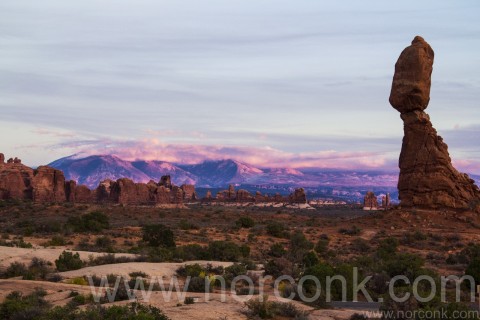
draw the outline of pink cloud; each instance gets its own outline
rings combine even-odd
[[[82,155],[105,154],[113,154],[127,160],[160,160],[179,163],[197,163],[207,160],[233,159],[261,167],[289,167],[294,168],[309,167],[353,169],[364,168],[376,169],[374,168],[392,169],[392,160],[385,154],[374,152],[343,152],[332,150],[327,150],[312,152],[293,153],[272,148],[267,146],[263,147],[231,146],[209,145],[178,144],[166,143],[155,137],[136,141],[117,141],[109,139],[105,139],[65,142],[60,147],[78,150]]]

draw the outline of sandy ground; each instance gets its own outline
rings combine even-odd
[[[0,246],[0,267],[8,267],[11,263],[16,262],[24,263],[28,265],[34,257],[41,258],[45,260],[49,261],[53,263],[60,255],[63,251],[78,252],[82,260],[88,261],[89,257],[103,256],[107,253],[90,252],[84,251],[76,251],[66,250],[63,248],[34,248],[30,249],[22,248],[10,247],[6,247]],[[114,255],[118,257],[122,256],[131,257],[135,257],[134,254],[119,253]]]
[[[156,277],[170,278],[176,274],[176,270],[182,266],[197,263],[204,266],[209,263],[215,266],[220,266],[227,267],[234,264],[230,262],[208,261],[191,261],[183,263],[159,263],[137,262],[103,265],[83,268],[78,270],[64,272],[58,273],[65,278],[72,278],[87,275],[94,275],[101,276],[110,274],[121,275],[127,275],[132,272],[136,272],[140,271],[146,273],[149,277],[158,276]]]
[[[222,303],[222,295],[217,293],[212,293],[207,301],[205,294],[195,293],[185,293],[185,297],[194,297],[197,301],[191,305],[179,305],[184,299],[173,292],[170,299],[166,299],[163,292],[152,292],[148,303],[163,310],[172,320],[217,320],[226,319],[230,320],[243,319],[247,319],[244,304],[235,299],[229,294],[225,294],[225,301]],[[54,305],[63,305],[71,299],[67,297],[71,291],[76,291],[82,294],[87,294],[91,293],[89,286],[82,286],[63,283],[56,283],[36,281],[29,281],[8,279],[6,280],[0,280],[0,301],[3,300],[8,293],[15,290],[21,291],[25,294],[32,293],[38,286],[47,292],[46,300],[50,302]],[[294,301],[300,309],[311,310],[310,320],[347,320],[357,311],[349,310],[313,310]],[[115,304],[125,304],[129,301],[115,302]],[[148,302],[140,298],[139,301],[144,303]],[[276,300],[273,296],[269,300]],[[141,297],[140,293],[136,294]]]

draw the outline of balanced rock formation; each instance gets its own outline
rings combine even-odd
[[[458,172],[452,165],[447,146],[433,127],[429,117],[424,111],[427,107],[430,99],[431,76],[434,57],[434,53],[431,47],[422,37],[416,36],[409,47],[404,49],[397,61],[389,100],[391,105],[399,112],[404,123],[404,135],[399,162],[400,174],[398,183],[399,197],[402,206],[420,206],[432,208],[440,207],[465,208],[473,201],[480,200],[480,192],[474,181],[465,174]]]

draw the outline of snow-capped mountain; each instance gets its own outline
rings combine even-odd
[[[344,186],[353,187],[363,186],[396,187],[398,176],[397,172],[339,170],[312,168],[299,169],[285,168],[260,168],[232,159],[208,161],[192,165],[178,164],[162,161],[125,161],[114,155],[95,155],[82,158],[78,156],[71,156],[54,161],[48,165],[63,171],[67,179],[75,180],[80,184],[84,184],[91,188],[96,188],[101,181],[105,179],[115,180],[123,177],[132,179],[136,182],[147,182],[151,180],[158,181],[162,175],[171,175],[173,183],[177,185],[185,184],[194,184],[198,187],[217,188],[224,188],[230,184],[245,185],[278,185],[296,187]]]
[[[197,184],[199,185],[211,187],[220,186],[224,186],[228,184],[236,184],[249,183],[257,177],[262,175],[264,172],[260,169],[248,164],[229,159],[227,160],[209,161],[205,161],[199,164],[191,165],[178,165],[182,168],[198,177]]]

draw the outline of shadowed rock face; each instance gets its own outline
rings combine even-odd
[[[480,192],[474,181],[465,174],[459,173],[452,165],[447,146],[433,127],[429,117],[424,111],[428,105],[430,97],[431,76],[434,57],[434,52],[428,43],[418,36],[412,42],[401,54],[395,66],[395,72],[389,101],[394,108],[401,113],[401,117],[404,123],[404,135],[399,162],[400,172],[398,185],[400,201],[403,206],[421,206],[433,208],[439,207],[466,208],[471,203],[480,199]]]

